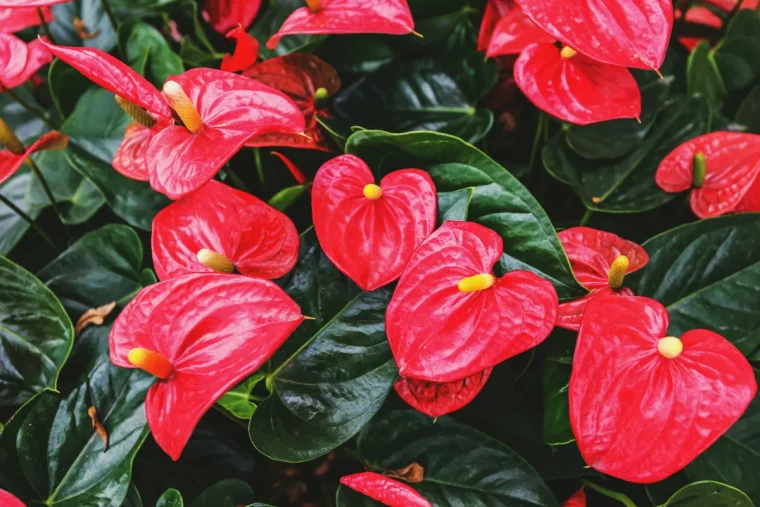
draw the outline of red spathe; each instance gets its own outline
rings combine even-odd
[[[432,507],[432,504],[413,488],[408,485],[377,473],[369,472],[365,472],[342,477],[340,483],[389,507]]]
[[[484,371],[458,381],[441,383],[432,382],[403,377],[399,378],[394,385],[395,392],[408,404],[417,410],[432,417],[439,417],[458,410],[470,403],[482,389],[490,376],[492,367]]]

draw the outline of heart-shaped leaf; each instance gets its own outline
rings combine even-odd
[[[54,294],[29,272],[4,257],[0,257],[0,278],[3,282],[0,288],[0,369],[0,407],[16,408],[36,394],[49,389],[56,389],[59,373],[71,350],[73,339],[73,327],[63,307]]]
[[[662,507],[724,507],[728,506],[735,507],[753,507],[754,504],[747,495],[740,490],[719,482],[709,481],[703,481],[690,484],[680,489],[672,496],[668,500]]]

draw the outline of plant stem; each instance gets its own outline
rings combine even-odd
[[[544,130],[544,124],[546,120],[546,116],[543,112],[539,112],[538,124],[537,124],[532,148],[529,163],[529,169],[532,169],[535,161]]]
[[[593,214],[593,211],[587,208],[581,220],[579,225],[581,226],[585,226],[589,221]]]
[[[55,198],[48,184],[37,165],[31,157],[30,157],[25,160],[32,170],[35,176],[40,182],[46,195],[58,218],[63,228],[68,240],[71,241],[72,237],[70,232],[63,220],[62,214],[59,209]]]
[[[42,120],[48,127],[53,128],[53,126],[50,121],[49,117],[44,113],[38,109],[28,104],[22,99],[16,93],[9,89],[4,89],[4,92],[8,94],[12,99],[28,112]]]
[[[118,34],[118,23],[111,8],[108,0],[101,0],[102,5],[105,12],[113,28],[115,33]]]
[[[263,170],[262,160],[260,150],[259,148],[254,148],[254,160],[258,176],[258,178],[263,190],[266,191],[266,185],[265,176]]]
[[[636,504],[627,496],[621,493],[610,490],[590,481],[583,479],[582,481],[585,486],[603,495],[618,501],[627,507],[636,507]]]
[[[60,253],[60,249],[56,245],[47,233],[27,214],[6,197],[0,193],[0,201],[7,206],[23,220],[42,237],[43,240],[47,243],[58,253]]]
[[[37,7],[37,12],[40,19],[40,22],[44,32],[48,40],[52,44],[56,44],[56,40],[53,36],[49,26],[47,22],[44,18],[44,15],[41,7]]]
[[[235,188],[242,191],[251,193],[248,188],[239,176],[233,171],[231,167],[228,166],[225,171],[232,183]]]

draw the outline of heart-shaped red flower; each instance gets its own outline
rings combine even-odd
[[[341,478],[340,483],[389,507],[432,507],[432,504],[428,501],[418,492],[410,486],[380,474],[371,472],[364,472],[347,476]]]
[[[595,299],[589,303],[579,334],[573,360],[569,391],[570,423],[581,453],[587,463],[598,471],[629,482],[650,483],[662,480],[683,468],[721,436],[743,413],[758,391],[752,367],[743,355],[728,341],[714,332],[702,329],[688,331],[679,338],[666,336],[669,320],[666,309],[656,301],[642,297],[608,297]]]
[[[249,28],[260,8],[261,0],[204,0],[204,8],[203,12],[209,23],[215,30],[221,34],[225,34],[230,30],[240,26],[243,30]]]
[[[492,367],[484,371],[457,381],[441,383],[420,380],[404,377],[400,377],[394,385],[395,392],[408,404],[417,410],[432,417],[439,417],[458,410],[470,403],[482,389],[490,376]]]
[[[329,117],[329,113],[325,107],[328,98],[338,92],[341,86],[341,80],[336,70],[318,57],[305,53],[292,53],[282,56],[268,59],[243,72],[245,76],[259,81],[285,94],[296,103],[305,117],[306,127],[303,135],[274,132],[257,135],[245,144],[251,147],[268,147],[275,146],[312,149],[328,151],[327,139],[317,120],[317,114]]]
[[[555,38],[540,28],[531,21],[519,7],[515,6],[500,18],[495,26],[487,48],[487,56],[491,57],[501,55],[518,54],[525,48],[534,43],[553,43]]]
[[[649,259],[645,250],[640,246],[611,233],[586,227],[574,227],[560,232],[558,235],[570,261],[574,274],[580,283],[592,292],[578,299],[559,305],[557,322],[557,326],[577,331],[581,324],[585,308],[590,300],[596,297],[613,295],[632,296],[633,292],[622,286],[624,276],[645,267]]]
[[[10,34],[0,33],[0,89],[12,89],[22,85],[36,74],[39,69],[52,61],[52,56],[39,39],[33,41],[27,44],[15,36]]]
[[[478,36],[477,47],[477,51],[486,51],[492,38],[492,35],[497,24],[502,17],[508,14],[515,5],[514,0],[487,0]]]
[[[4,507],[25,507],[25,504],[15,496],[8,492],[4,490],[0,489],[0,504]]]
[[[14,33],[30,27],[34,27],[41,24],[40,11],[42,14],[43,18],[46,23],[52,22],[54,18],[52,10],[48,7],[42,7],[38,13],[38,8],[30,7],[0,7],[0,33]]]
[[[284,22],[277,33],[272,36],[267,43],[267,48],[274,49],[281,38],[288,35],[305,34],[345,34],[378,33],[398,35],[413,33],[414,23],[406,0],[306,0],[307,6],[296,9]]]
[[[161,124],[149,135],[144,132],[140,135],[150,139],[144,154],[145,165],[152,188],[174,199],[195,191],[209,181],[228,160],[241,149],[249,138],[260,133],[271,131],[303,132],[304,119],[297,106],[285,95],[252,79],[219,70],[199,68],[168,78],[162,94],[145,79],[123,63],[109,55],[96,49],[57,46],[46,44],[51,52],[95,82],[123,99],[122,107],[144,126],[153,129],[156,124]],[[184,124],[174,126],[173,109]],[[140,173],[132,167],[123,173]],[[137,158],[139,150],[129,149]]]
[[[619,66],[646,69],[659,69],[664,59],[673,25],[673,8],[671,0],[577,0],[570,2],[563,0],[518,0],[519,5],[532,21],[564,44],[597,61]]]
[[[515,64],[514,70],[516,83],[529,99],[540,109],[562,120],[581,125],[621,118],[637,118],[641,112],[641,96],[638,85],[630,71],[622,67],[601,63],[576,52],[569,47],[559,48],[551,43],[535,43],[524,48]]]
[[[427,172],[415,168],[395,171],[385,176],[378,186],[374,182],[374,176],[365,162],[353,155],[342,155],[325,163],[316,174],[312,190],[312,211],[315,230],[321,247],[332,263],[365,291],[372,291],[397,279],[414,251],[435,228],[437,203],[435,187]]]
[[[503,254],[503,239],[495,232],[481,225],[468,222],[448,221],[423,242],[410,259],[396,288],[386,314],[386,333],[401,376],[436,382],[450,382],[462,379],[483,371],[509,358],[536,346],[546,338],[555,325],[558,300],[556,292],[551,283],[530,272],[515,270],[498,279],[491,274],[492,268]]]
[[[581,488],[570,497],[562,503],[562,507],[586,507],[587,503],[587,500],[585,492],[583,488]]]
[[[15,173],[33,153],[40,151],[51,150],[60,150],[65,148],[68,143],[68,138],[56,131],[45,134],[28,147],[24,147],[14,134],[10,131],[5,123],[0,118],[0,141],[9,149],[5,150],[0,150],[0,185]]]
[[[690,200],[691,210],[700,218],[714,217],[734,211],[760,211],[760,186],[757,182],[760,171],[760,135],[735,132],[712,132],[692,139],[680,145],[661,161],[654,180],[663,191],[674,193],[691,189]]]
[[[299,247],[299,235],[292,221],[284,214],[255,197],[212,180],[199,190],[171,204],[155,216],[152,229],[152,251],[155,270],[160,280],[167,280],[184,274],[204,272],[238,272],[247,276],[270,279],[278,278],[286,274],[296,264]]]
[[[143,369],[159,377],[147,394],[145,405],[148,424],[157,443],[172,459],[177,460],[201,417],[223,394],[266,362],[303,320],[299,307],[275,284],[266,280],[223,274],[191,274],[146,287],[130,302],[117,318],[110,333],[110,359],[118,367]]]

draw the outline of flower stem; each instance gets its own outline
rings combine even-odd
[[[532,169],[536,158],[538,153],[538,149],[542,139],[542,135],[544,131],[544,125],[546,121],[546,116],[543,112],[539,112],[538,124],[537,124],[532,148],[530,156],[529,165],[529,169]]]
[[[239,190],[250,193],[250,191],[246,185],[240,177],[233,171],[231,167],[228,166],[225,171],[231,182],[233,186]]]
[[[30,157],[25,160],[32,170],[32,171],[41,184],[45,193],[61,224],[68,240],[71,241],[72,237],[70,232],[64,221],[59,208],[58,208],[56,200],[48,184],[37,165],[31,157]]]
[[[254,160],[258,176],[258,178],[263,190],[266,192],[266,187],[267,187],[264,174],[261,155],[259,148],[254,148]]]
[[[16,102],[24,109],[31,114],[37,117],[45,123],[49,128],[54,128],[50,121],[49,117],[44,113],[40,110],[26,103],[23,99],[10,89],[4,89],[3,91],[6,93]]]
[[[54,249],[56,253],[60,253],[60,249],[56,245],[47,233],[27,214],[6,197],[0,193],[0,201],[7,206],[23,220],[42,237],[42,239]]]
[[[37,7],[37,12],[40,19],[40,23],[47,38],[50,43],[55,45],[56,41],[45,18],[41,7]]]
[[[621,493],[610,490],[590,481],[583,479],[582,481],[585,486],[609,498],[616,500],[621,503],[626,507],[636,507],[636,504],[627,496]]]
[[[593,214],[593,211],[587,208],[581,220],[579,225],[582,226],[586,226]]]

